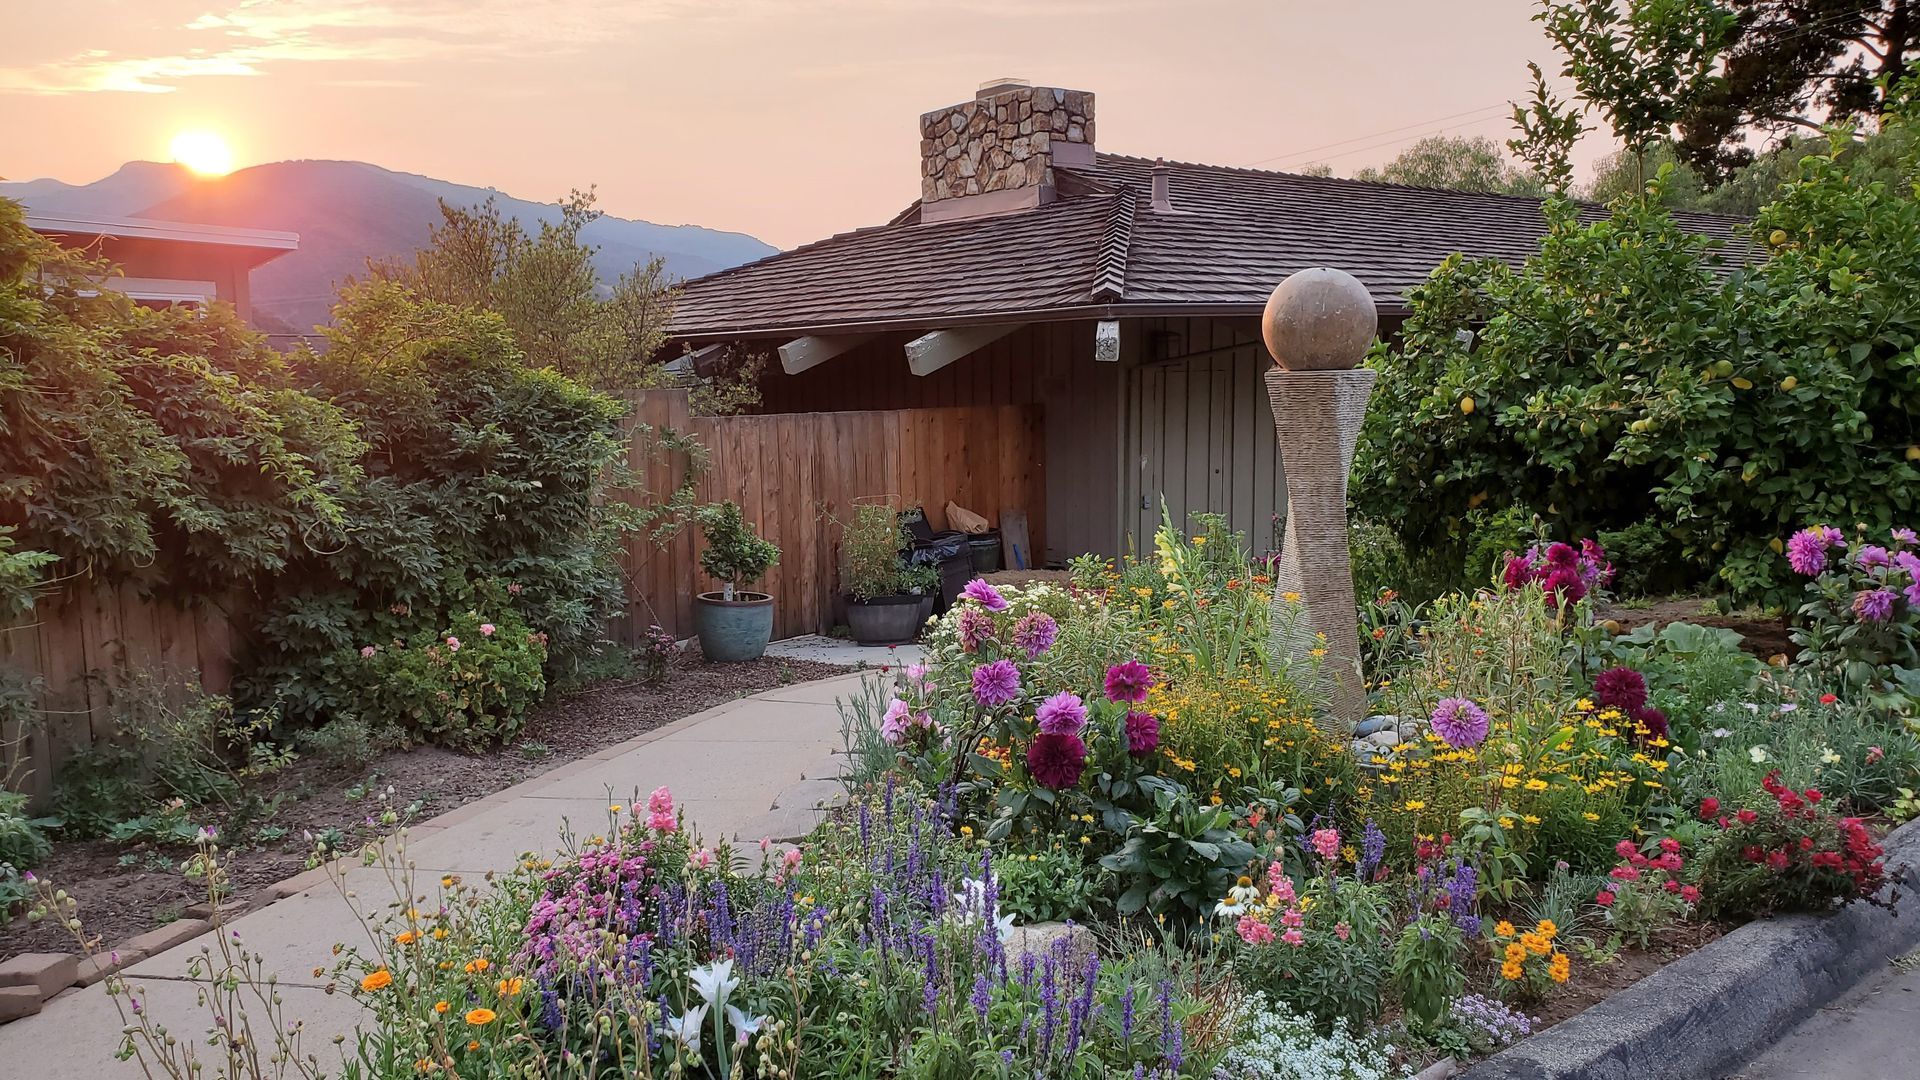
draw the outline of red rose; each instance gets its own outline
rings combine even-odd
[[[1718,813],[1720,806],[1720,801],[1714,797],[1707,797],[1701,801],[1699,815],[1702,820],[1712,820]]]
[[[1598,892],[1595,898],[1595,903],[1604,908],[1611,907],[1615,900],[1615,894],[1610,891],[1603,890]]]
[[[1789,865],[1790,861],[1788,855],[1780,850],[1767,855],[1766,861],[1769,868],[1775,871],[1784,871]]]
[[[1804,797],[1807,802],[1816,804],[1822,801],[1824,795],[1817,789],[1809,788],[1804,793]]]
[[[1757,821],[1758,813],[1750,809],[1743,809],[1737,812],[1736,817],[1741,824],[1751,824]]]

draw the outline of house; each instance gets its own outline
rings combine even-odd
[[[1539,200],[1156,160],[1097,151],[1094,94],[1001,80],[983,87],[973,99],[919,117],[920,200],[884,225],[839,235],[684,284],[670,328],[677,346],[777,348],[761,384],[764,412],[797,412],[1039,403],[1045,411],[1045,558],[1143,550],[1166,507],[1177,522],[1200,510],[1224,513],[1256,549],[1277,546],[1286,489],[1262,373],[1271,362],[1259,340],[1258,317],[1275,284],[1297,270],[1328,265],[1356,275],[1379,305],[1382,334],[1391,334],[1406,315],[1405,295],[1451,252],[1519,262],[1535,251],[1544,227]],[[1733,241],[1737,220],[1684,214],[1685,226]]]
[[[297,249],[299,239],[296,233],[134,218],[113,218],[27,211],[26,226],[64,246],[113,261],[121,273],[103,280],[101,286],[122,292],[146,306],[200,306],[217,300],[231,304],[242,319],[251,323],[249,275],[254,268]]]

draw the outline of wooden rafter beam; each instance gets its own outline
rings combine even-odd
[[[1022,328],[1023,324],[1004,324],[936,330],[909,341],[905,347],[910,370],[917,376],[926,376]]]
[[[828,336],[803,336],[778,347],[783,370],[789,375],[798,374],[853,349],[877,336],[872,333]]]

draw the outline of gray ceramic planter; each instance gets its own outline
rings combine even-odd
[[[862,645],[891,645],[911,642],[916,638],[921,626],[922,596],[902,594],[860,601],[849,598],[847,604],[849,628],[855,641]]]
[[[724,663],[744,662],[762,657],[770,638],[773,625],[773,598],[767,594],[740,591],[732,601],[725,600],[720,592],[696,594],[694,606],[694,626],[703,654],[708,661]]]

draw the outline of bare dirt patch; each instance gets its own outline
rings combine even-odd
[[[678,662],[664,687],[617,681],[596,684],[544,703],[512,745],[473,756],[428,746],[385,753],[364,771],[349,773],[305,759],[274,775],[261,795],[283,799],[271,818],[236,829],[221,828],[233,894],[240,898],[303,870],[314,838],[335,829],[346,843],[361,842],[396,828],[377,820],[387,807],[403,812],[408,822],[425,820],[706,708],[784,685],[847,673],[847,668],[807,661],[766,658],[746,664],[716,665],[693,659]],[[151,844],[129,845],[99,841],[56,841],[53,855],[34,871],[79,898],[85,927],[107,947],[179,917],[187,906],[206,900],[204,886],[183,876],[178,867],[192,849]],[[66,930],[46,922],[32,923],[20,913],[0,931],[0,959],[34,951],[67,952],[75,946]]]
[[[1791,657],[1798,651],[1789,638],[1789,628],[1783,616],[1771,618],[1736,615],[1702,614],[1704,597],[1661,600],[1646,606],[1605,605],[1595,612],[1596,620],[1616,620],[1626,632],[1649,623],[1660,625],[1679,622],[1734,630],[1743,636],[1742,649],[1763,659],[1783,653]]]

